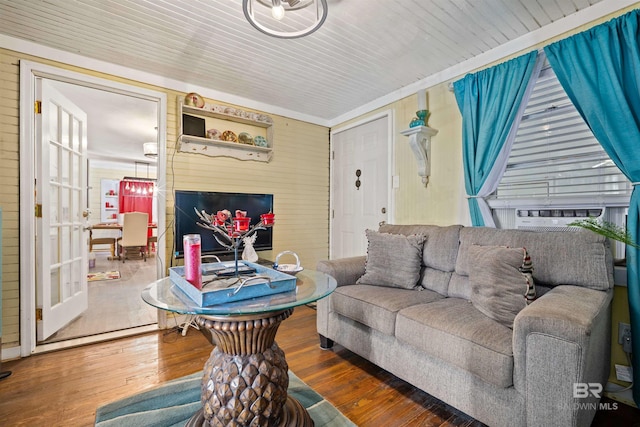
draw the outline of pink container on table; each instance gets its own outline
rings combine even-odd
[[[199,234],[189,234],[183,236],[184,260],[184,267],[185,279],[198,289],[202,289],[201,259],[201,238]]]

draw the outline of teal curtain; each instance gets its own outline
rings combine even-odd
[[[640,192],[636,184],[640,181],[640,53],[639,10],[635,10],[618,18],[553,44],[545,48],[548,59],[564,89],[600,143],[613,161],[634,185],[628,212],[627,224],[628,230],[636,242],[640,242]],[[627,273],[629,305],[632,329],[632,339],[634,382],[633,392],[635,402],[640,406],[640,251],[627,245]]]
[[[537,50],[530,53],[473,74],[469,74],[454,83],[453,87],[457,103],[462,115],[463,167],[471,219],[473,226],[484,226],[485,224],[477,198],[506,142],[518,112],[536,63]]]

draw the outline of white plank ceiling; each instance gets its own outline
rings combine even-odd
[[[0,0],[0,33],[46,46],[119,65],[300,113],[327,122],[372,101],[598,3],[602,0],[329,0],[328,20],[316,33],[300,39],[288,40],[272,38],[257,31],[245,20],[239,0]]]

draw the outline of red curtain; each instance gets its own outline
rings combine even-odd
[[[153,215],[152,211],[155,186],[153,182],[130,180],[125,179],[120,181],[119,192],[119,213],[136,212],[144,212],[148,213],[149,223],[153,223]]]

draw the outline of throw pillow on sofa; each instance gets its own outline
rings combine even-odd
[[[533,267],[529,256],[525,248],[513,248],[498,246],[487,246],[471,245],[469,254],[471,261],[469,276],[471,284],[471,303],[482,313],[508,327],[513,328],[514,319],[519,312],[535,299],[535,287],[532,275]]]
[[[371,230],[365,230],[368,242],[367,256],[364,275],[357,280],[357,284],[363,284],[394,287],[406,289],[412,289],[418,285],[422,263],[422,252],[426,237],[422,235],[411,235],[407,236],[397,234],[381,233]]]

